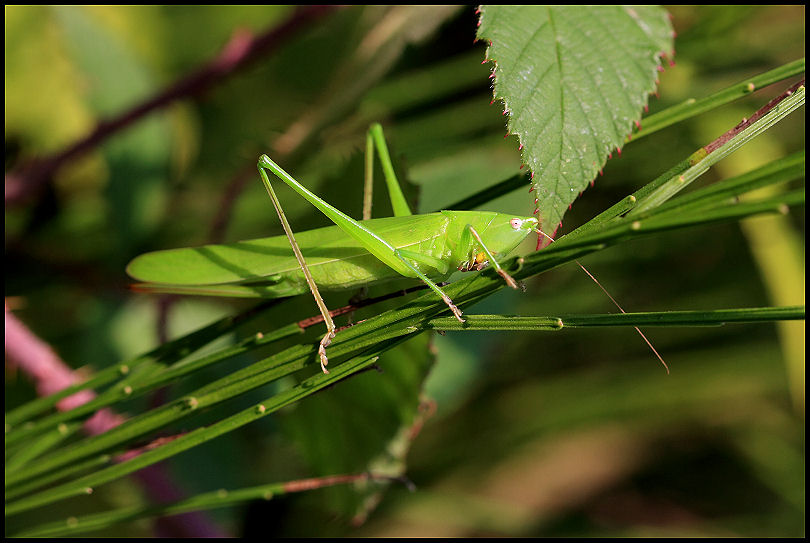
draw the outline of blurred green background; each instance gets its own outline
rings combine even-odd
[[[278,220],[255,172],[255,159],[265,151],[313,191],[354,217],[361,215],[364,133],[371,121],[383,122],[399,174],[422,212],[439,209],[520,171],[516,138],[504,138],[505,120],[492,98],[483,44],[475,42],[476,17],[471,7],[378,6],[331,9],[283,40],[275,50],[194,98],[175,101],[61,167],[44,189],[5,206],[5,298],[17,316],[74,368],[90,372],[151,349],[164,336],[171,338],[253,304],[247,301],[195,298],[178,299],[163,313],[154,298],[129,292],[124,266],[144,251],[281,234]],[[424,335],[404,352],[436,360],[424,392],[437,404],[410,451],[407,474],[418,490],[392,486],[364,525],[339,512],[325,489],[208,514],[232,534],[399,536],[799,536],[804,534],[804,322],[699,328],[649,329],[647,334],[673,370],[669,377],[632,329],[584,329],[560,332]],[[34,158],[58,152],[87,135],[100,120],[118,116],[213,59],[234,36],[263,32],[293,16],[295,8],[278,6],[5,7],[5,161],[7,174]],[[804,304],[804,208],[785,216],[679,231],[620,245],[582,261],[630,312]],[[650,113],[693,97],[699,98],[804,55],[804,6],[671,7],[676,32],[676,65],[662,72],[659,98],[650,97]],[[176,457],[167,464],[187,494],[313,476],[300,420],[320,423],[319,398]],[[566,216],[562,232],[569,231],[731,128],[790,85],[785,82],[626,146]],[[472,312],[532,315],[613,312],[611,304],[577,266],[568,266],[532,279],[525,293],[505,290],[472,308]],[[698,184],[738,174],[805,147],[803,110],[721,163]],[[102,487],[78,513],[141,503],[147,498],[135,482],[126,480]],[[278,191],[294,230],[325,226],[329,221],[286,188]],[[266,315],[244,334],[314,314],[312,298],[303,296]],[[6,368],[6,409],[35,397],[28,378]],[[533,200],[521,189],[480,208],[529,215]],[[77,513],[68,502],[26,518],[26,522]],[[151,521],[140,521],[111,532],[120,535],[151,535]],[[208,369],[179,388],[199,386],[232,368]],[[374,217],[390,213],[382,187],[377,187]],[[353,292],[328,295],[330,307],[344,305]],[[397,284],[372,289],[372,295],[390,292]],[[148,399],[128,407],[135,413],[150,404]],[[340,447],[363,446],[348,438]],[[355,314],[358,320],[381,309]]]

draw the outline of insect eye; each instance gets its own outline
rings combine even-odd
[[[510,220],[510,224],[513,229],[517,230],[521,228],[523,220],[522,222],[519,218],[514,218]]]

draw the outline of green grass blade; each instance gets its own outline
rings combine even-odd
[[[718,204],[729,201],[740,196],[745,193],[767,186],[779,184],[800,178],[804,175],[805,152],[802,150],[784,158],[779,159],[742,175],[727,179],[674,199],[661,205],[654,210],[656,215]]]
[[[24,447],[18,452],[6,461],[5,466],[6,473],[20,468],[47,451],[55,447],[61,442],[65,440],[78,431],[82,427],[77,422],[69,425],[61,424],[55,429],[41,435],[34,439],[28,440]]]
[[[75,463],[56,472],[32,479],[22,484],[15,485],[5,490],[5,499],[10,500],[30,493],[42,487],[50,485],[55,482],[66,479],[81,474],[86,474],[87,471],[99,469],[110,464],[114,455],[104,454],[87,460]]]
[[[194,391],[185,397],[133,418],[103,434],[87,438],[41,460],[32,466],[6,475],[6,486],[43,474],[84,458],[103,452],[147,433],[194,414],[198,408],[211,407],[295,372],[316,361],[316,345],[304,345],[292,347]],[[356,335],[350,333],[359,329],[361,334],[367,327],[360,325],[339,335],[330,348],[330,359],[337,361],[346,356],[353,356],[381,342],[417,331],[406,327],[369,334],[352,342]]]
[[[90,415],[103,407],[108,407],[120,401],[129,400],[150,392],[192,373],[229,360],[282,339],[302,332],[301,327],[294,323],[267,334],[259,334],[246,338],[235,345],[225,348],[192,361],[184,361],[169,367],[162,366],[157,368],[149,366],[140,366],[144,371],[133,374],[132,379],[125,379],[90,401],[69,411],[56,413],[24,427],[6,436],[7,443],[15,443],[69,420]],[[223,384],[218,382],[209,386],[215,388]],[[206,388],[196,391],[202,393]]]
[[[71,517],[63,521],[51,522],[18,533],[13,537],[57,537],[89,532],[106,528],[122,522],[146,518],[162,517],[196,511],[235,506],[255,500],[269,500],[293,492],[298,492],[335,485],[374,481],[375,476],[364,473],[356,475],[342,475],[279,483],[273,483],[232,490],[221,489],[216,491],[204,493],[176,502],[150,507],[130,507],[79,517]]]
[[[145,354],[128,361],[106,368],[90,379],[82,383],[69,387],[54,394],[31,401],[16,408],[5,415],[6,431],[6,439],[9,438],[9,429],[17,426],[36,415],[54,407],[58,401],[79,391],[96,388],[116,380],[143,364],[159,362],[166,360],[180,360],[198,349],[247,322],[278,301],[274,300],[260,305],[250,310],[234,316],[228,316],[187,335],[160,346]]]
[[[805,59],[803,58],[791,62],[772,70],[744,80],[709,96],[698,100],[691,98],[681,103],[644,118],[641,127],[633,129],[632,140],[637,140],[682,121],[714,109],[744,97],[757,90],[768,85],[802,74],[805,70]]]
[[[143,453],[130,460],[104,469],[79,479],[7,504],[6,515],[11,515],[48,504],[68,497],[92,494],[94,487],[116,479],[217,437],[267,415],[285,406],[300,400],[372,364],[377,360],[380,353],[400,342],[401,338],[395,338],[369,356],[358,357],[347,362],[334,367],[329,374],[319,373],[286,391],[275,395],[256,405],[208,426],[189,432],[162,446]],[[193,410],[199,406],[187,402],[187,409]]]
[[[764,132],[804,105],[805,97],[805,86],[800,86],[797,90],[780,102],[762,117],[735,135],[681,175],[674,177],[651,194],[640,201],[628,216],[638,215],[660,205],[682,190],[716,163],[730,155],[748,142]]]
[[[602,327],[670,326],[718,326],[730,323],[748,323],[787,320],[803,320],[805,316],[805,306],[767,307],[698,311],[674,311],[584,315],[536,316],[532,317],[501,315],[465,315],[466,323],[461,323],[452,317],[435,318],[423,324],[423,328],[446,331],[557,331],[567,328]]]

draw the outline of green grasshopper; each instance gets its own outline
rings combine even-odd
[[[491,264],[511,288],[517,288],[517,282],[502,269],[494,255],[506,255],[533,231],[539,233],[537,218],[476,211],[445,211],[413,216],[395,175],[381,126],[374,123],[366,135],[366,200],[363,221],[357,221],[332,206],[307,189],[264,154],[258,159],[258,170],[279,217],[286,235],[227,244],[157,251],[138,256],[127,267],[128,275],[144,283],[136,286],[140,290],[186,294],[272,298],[298,294],[311,290],[328,330],[318,349],[322,370],[328,374],[326,350],[335,335],[335,326],[318,290],[337,290],[369,285],[401,276],[418,278],[440,297],[459,321],[463,322],[462,313],[434,280],[447,277],[453,271],[479,271]],[[267,170],[283,181],[328,217],[336,225],[293,234],[270,182]],[[395,217],[369,219],[374,147],[381,162]]]

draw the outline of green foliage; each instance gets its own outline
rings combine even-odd
[[[804,322],[767,322],[803,318],[804,131],[802,88],[707,156],[701,149],[786,90],[804,71],[803,7],[672,7],[679,63],[661,73],[660,97],[596,184],[570,210],[554,244],[534,254],[534,240],[507,263],[527,292],[511,291],[492,270],[453,279],[446,292],[470,315],[468,327],[458,331],[434,293],[409,294],[357,309],[330,349],[330,375],[321,374],[314,351],[322,326],[299,327],[316,309],[307,295],[254,309],[244,300],[185,298],[155,311],[152,298],[127,291],[124,263],[144,251],[268,236],[282,233],[255,171],[256,157],[265,152],[316,193],[351,216],[360,216],[364,134],[371,121],[384,122],[397,172],[412,183],[406,195],[421,212],[471,206],[527,216],[529,180],[514,138],[504,138],[506,118],[490,102],[492,92],[472,7],[377,6],[332,9],[245,69],[112,135],[82,158],[65,162],[43,192],[6,206],[6,297],[16,316],[88,380],[54,397],[38,398],[25,371],[6,372],[6,535],[155,535],[156,515],[213,509],[207,518],[232,534],[292,535],[605,536],[693,535],[796,536],[804,533]],[[284,22],[295,10],[281,7],[6,7],[6,181],[27,159],[60,150],[149,95],[181,79],[222,50],[238,29],[259,32]],[[190,495],[159,505],[138,480],[141,468],[159,462],[165,479]],[[279,194],[295,231],[328,225],[328,221],[289,191]],[[111,407],[128,421],[103,435],[85,436],[81,423],[101,407]],[[572,260],[580,259],[630,312],[621,316]],[[67,413],[54,408],[56,401],[85,388],[97,399]],[[673,371],[668,377],[631,326],[640,324]],[[387,295],[412,281],[372,286],[369,297]],[[352,472],[356,477],[311,482],[309,477]],[[331,294],[329,308],[345,305],[350,294]],[[624,60],[614,55],[598,67],[608,71]],[[416,492],[390,478],[404,475],[416,484]],[[435,415],[424,412],[426,395],[436,399]],[[625,136],[638,110],[617,134]],[[383,203],[373,216],[391,214]]]

